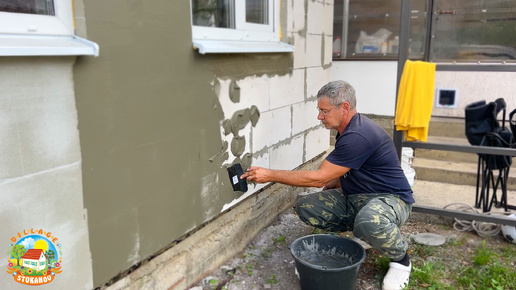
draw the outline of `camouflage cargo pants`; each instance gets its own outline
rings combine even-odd
[[[405,255],[408,245],[403,239],[399,227],[403,225],[410,216],[412,205],[404,202],[397,195],[389,194],[358,194],[345,196],[340,189],[331,189],[309,195],[299,200],[296,205],[296,212],[303,222],[320,229],[337,232],[353,231],[354,236],[363,240],[393,260],[399,260]]]

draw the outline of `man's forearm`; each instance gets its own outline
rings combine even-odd
[[[269,178],[271,182],[275,182],[293,186],[304,187],[322,187],[327,183],[318,176],[316,171],[298,171],[276,170],[270,170],[270,174]]]

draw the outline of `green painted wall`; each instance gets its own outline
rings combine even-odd
[[[224,116],[212,84],[217,78],[237,80],[253,74],[262,75],[289,74],[292,68],[291,54],[213,55],[201,55],[193,50],[191,43],[190,8],[189,1],[89,0],[84,2],[87,37],[100,45],[100,57],[79,58],[74,68],[74,77],[82,159],[84,203],[87,210],[91,253],[92,253],[94,284],[98,286],[137,262],[150,256],[219,213],[223,205],[238,197],[226,181],[227,173],[222,164],[223,154],[218,154],[224,146],[221,140],[221,123],[232,116]],[[210,184],[208,196],[205,186]]]

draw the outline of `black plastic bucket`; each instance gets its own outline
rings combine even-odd
[[[299,238],[291,244],[291,253],[295,260],[296,269],[299,274],[301,290],[333,290],[353,289],[355,288],[359,270],[366,257],[365,251],[361,245],[350,239],[328,234],[319,234],[317,235],[311,235]]]

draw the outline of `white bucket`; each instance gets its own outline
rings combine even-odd
[[[401,166],[404,171],[406,171],[412,169],[411,166],[414,158],[414,154],[413,156],[414,151],[412,148],[408,147],[402,147],[402,151]]]
[[[404,170],[404,173],[411,188],[414,186],[415,178],[415,170],[412,168],[407,169],[409,170]]]

